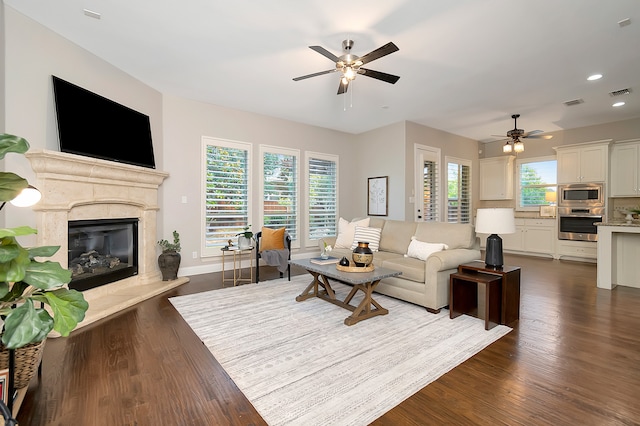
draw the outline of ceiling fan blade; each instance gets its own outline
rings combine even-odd
[[[523,138],[532,139],[544,139],[548,140],[553,138],[553,135],[539,134],[527,134],[529,135],[524,135]]]
[[[330,69],[332,70],[328,70],[315,73],[293,78],[294,81],[297,81],[313,77],[330,73],[336,72],[338,70],[336,69]]]
[[[340,80],[337,95],[339,95],[347,92],[348,90],[349,84],[348,80],[346,84],[343,84],[342,80]]]
[[[326,57],[336,63],[340,61],[340,58],[336,56],[335,55],[324,48],[320,46],[310,46],[308,47]]]
[[[359,68],[358,73],[363,75],[393,84],[394,84],[398,81],[400,77],[398,76],[364,68]]]
[[[399,49],[393,42],[389,42],[383,46],[366,54],[358,59],[363,64],[365,64],[379,58],[399,50]]]

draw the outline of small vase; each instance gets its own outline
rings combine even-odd
[[[358,242],[357,247],[353,250],[352,257],[354,262],[357,267],[366,267],[370,265],[373,260],[373,253],[369,246],[369,242]]]
[[[320,257],[322,259],[328,259],[329,257],[329,256],[326,250],[323,249],[321,252]]]
[[[248,249],[251,245],[251,238],[248,238],[243,235],[240,235],[238,238],[238,245],[239,249],[243,249],[241,250]]]

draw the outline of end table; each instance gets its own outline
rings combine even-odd
[[[458,273],[471,275],[480,273],[497,275],[502,277],[501,317],[500,324],[508,325],[519,319],[520,293],[521,267],[503,265],[505,266],[499,268],[487,266],[484,261],[473,261],[458,266]]]
[[[232,282],[234,287],[240,283],[253,283],[253,257],[252,253],[255,247],[251,246],[250,247],[241,249],[237,247],[222,249],[222,282],[224,287],[226,282]],[[225,277],[225,271],[226,255],[230,255],[233,254],[233,277]],[[247,277],[242,275],[242,260],[245,255],[248,255],[249,261],[249,276]]]

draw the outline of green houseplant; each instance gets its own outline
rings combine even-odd
[[[28,226],[0,229],[0,318],[2,322],[1,334],[2,350],[24,348],[35,345],[42,347],[47,335],[52,331],[58,332],[61,336],[67,336],[84,319],[88,305],[81,292],[68,288],[67,284],[71,281],[71,272],[63,268],[58,262],[36,260],[49,257],[58,252],[59,246],[48,246],[25,248],[18,242],[17,237],[38,233],[35,229]],[[3,207],[6,202],[14,199],[29,184],[26,180],[11,172],[0,172],[0,199]],[[28,142],[23,138],[7,134],[0,134],[0,160],[9,152],[24,154],[29,148]],[[20,368],[19,352],[16,352],[16,369]]]
[[[243,231],[235,235],[239,237],[238,240],[238,246],[240,249],[244,249],[250,247],[251,245],[251,241],[253,237],[253,233],[250,229],[251,225],[247,225],[243,227]]]
[[[181,250],[179,233],[175,230],[172,232],[173,238],[173,243],[172,243],[165,239],[158,240],[158,244],[162,251],[158,258],[158,264],[162,275],[163,281],[173,280],[177,279],[177,275],[181,260],[180,250]]]

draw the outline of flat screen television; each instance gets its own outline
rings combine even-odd
[[[149,116],[141,113],[55,76],[52,76],[60,147],[59,151],[151,168],[155,168],[155,164]]]

